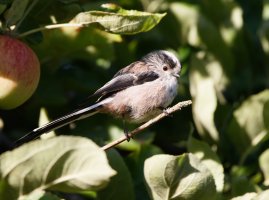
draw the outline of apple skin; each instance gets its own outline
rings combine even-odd
[[[35,53],[24,43],[16,39],[9,36],[0,35],[0,109],[12,109],[17,107],[24,103],[26,100],[30,98],[36,89],[39,81],[40,75],[40,64],[38,59]]]

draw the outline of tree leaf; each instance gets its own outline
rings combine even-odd
[[[14,0],[10,8],[5,16],[7,23],[8,26],[11,26],[16,24],[22,17],[29,2],[29,0]]]
[[[112,34],[89,27],[78,30],[72,27],[65,27],[65,28],[46,31],[43,34],[45,39],[38,45],[34,47],[35,52],[39,55],[40,60],[46,62],[51,62],[52,67],[57,68],[63,62],[64,62],[68,59],[78,59],[87,61],[96,62],[101,59],[110,62],[114,59],[114,54],[113,41]],[[101,50],[105,48],[105,51]]]
[[[233,165],[232,169],[230,170],[230,174],[229,174],[231,186],[230,185],[232,197],[233,196],[237,196],[245,194],[245,193],[256,192],[256,188],[257,186],[249,177],[249,173],[245,166],[239,166]]]
[[[256,95],[254,95],[249,98],[234,112],[234,116],[236,120],[242,129],[245,129],[246,132],[248,137],[252,140],[252,144],[253,144],[257,143],[259,139],[257,138],[264,132],[266,132],[266,128],[265,123],[267,123],[269,119],[265,119],[264,116],[269,116],[268,113],[269,111],[264,109],[264,105],[269,102],[269,90],[265,90]],[[249,115],[250,111],[253,114]]]
[[[206,46],[207,50],[215,56],[225,68],[222,69],[226,72],[231,72],[234,64],[234,59],[231,52],[220,33],[220,31],[211,20],[208,20],[199,9],[199,7],[184,3],[178,2],[170,4],[171,11],[175,16],[179,22],[182,27],[182,40],[189,43],[191,45],[195,46],[199,48]]]
[[[228,129],[227,133],[229,136],[232,142],[237,149],[240,154],[244,154],[245,153],[249,154],[252,152],[247,152],[253,147],[254,147],[268,137],[267,132],[268,134],[269,109],[268,111],[269,99],[269,90],[267,89],[255,95],[251,96],[242,103],[233,113],[233,118],[230,123]]]
[[[90,140],[80,137],[61,136],[50,139],[34,141],[24,145],[12,151],[4,153],[0,157],[0,177],[2,189],[0,192],[0,199],[17,199],[17,197],[28,194],[35,190],[50,190],[66,192],[79,192],[89,190],[96,191],[105,186],[113,175],[115,175],[115,171],[109,166],[105,153],[95,144]]]
[[[216,190],[213,177],[208,169],[193,154],[184,154],[179,156],[163,155],[159,155],[153,156],[145,161],[144,170],[145,178],[149,191],[153,200],[181,199],[195,200],[197,199],[201,200],[214,199],[216,194]]]
[[[192,57],[190,76],[190,88],[191,94],[193,98],[193,115],[195,124],[198,131],[203,137],[206,137],[214,141],[219,141],[219,134],[216,128],[214,121],[214,114],[217,107],[217,95],[216,93],[213,79],[211,78],[206,70],[208,64],[206,61],[205,56],[203,52],[200,52]],[[206,90],[206,95],[205,93]]]
[[[0,0],[0,4],[10,4],[12,1],[13,0]]]
[[[149,194],[148,194],[145,182],[144,173],[143,175],[144,168],[144,164],[146,159],[154,155],[163,153],[161,149],[158,147],[151,144],[141,144],[139,149],[135,151],[132,152],[125,160],[126,163],[132,175],[134,184],[134,188],[136,196],[136,199],[149,199]]]
[[[192,137],[190,137],[188,141],[187,148],[188,146],[188,151],[192,153],[198,158],[199,158],[204,165],[207,166],[208,169],[212,174],[214,178],[215,182],[216,188],[218,192],[222,192],[224,187],[224,170],[222,165],[216,153],[212,151],[212,150],[208,144],[202,141],[200,141]]]
[[[45,108],[41,108],[39,117],[39,121],[38,123],[39,127],[40,127],[50,122],[49,118],[48,117],[47,112]],[[55,137],[56,135],[54,131],[52,131],[41,135],[40,138],[43,139],[52,138],[50,137]]]
[[[8,6],[4,4],[0,4],[0,14],[2,14],[5,10],[7,7]],[[0,26],[1,26],[1,25],[0,24]]]
[[[267,200],[269,196],[269,189],[265,190],[259,193],[256,198],[255,200]]]
[[[61,198],[60,198],[55,195],[51,194],[51,193],[40,190],[36,190],[32,192],[28,195],[21,197],[20,200],[61,200]]]
[[[105,200],[112,200],[110,199],[124,200],[128,199],[129,200],[134,200],[135,198],[134,190],[131,175],[124,161],[120,155],[116,150],[112,149],[110,149],[107,153],[107,158],[108,156],[109,164],[119,173],[113,177],[112,177],[110,182],[107,187],[102,190],[98,193],[98,198],[96,199]],[[121,186],[125,188],[119,192],[119,187],[122,187]]]
[[[74,24],[78,24],[86,26],[95,24],[101,29],[110,32],[120,34],[134,34],[148,31],[158,24],[160,21],[166,14],[160,14],[158,13],[154,14],[150,13],[131,10],[129,11],[125,10],[124,12],[115,13],[99,11],[92,11],[80,13],[72,19],[70,23]]]
[[[269,189],[265,190],[259,193],[258,194],[253,192],[249,193],[245,193],[244,195],[233,198],[230,200],[267,200],[269,196],[269,190],[267,190]]]
[[[231,200],[253,200],[256,196],[257,194],[253,192],[248,192],[250,193],[245,193],[244,195],[232,198]]]
[[[265,55],[267,58],[268,60],[269,46],[269,22],[268,20],[264,20],[261,26],[260,25],[260,29],[258,33],[259,33],[259,38],[261,42],[261,44],[265,53],[266,53]],[[266,10],[266,7],[265,8]]]
[[[269,184],[269,149],[265,151],[264,151],[259,158],[259,161],[260,167],[263,173],[264,177],[265,181],[264,179],[264,184],[268,186]]]

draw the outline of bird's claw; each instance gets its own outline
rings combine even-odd
[[[132,137],[130,137],[128,131],[124,131],[124,133],[126,137],[126,141],[129,142]]]
[[[168,109],[164,109],[162,110],[165,115],[169,117],[173,117],[173,115],[166,110]]]

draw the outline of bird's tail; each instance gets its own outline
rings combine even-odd
[[[19,146],[24,143],[28,142],[37,138],[41,135],[57,129],[73,122],[82,119],[93,115],[99,112],[100,109],[107,99],[104,100],[95,104],[91,106],[76,110],[70,113],[50,122],[42,126],[35,129],[22,137],[15,142],[14,146]]]

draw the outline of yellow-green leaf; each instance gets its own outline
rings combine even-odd
[[[74,18],[70,23],[75,24],[86,26],[93,25],[97,25],[97,27],[103,30],[114,33],[121,34],[135,34],[140,32],[144,32],[148,31],[158,24],[160,21],[166,14],[153,13],[143,12],[131,10],[125,10],[124,12],[114,13],[110,12],[96,11],[92,11],[80,13],[76,16]]]
[[[90,140],[82,137],[60,136],[51,139],[43,140],[37,140],[26,144],[12,151],[6,152],[0,156],[0,183],[2,190],[0,190],[0,199],[16,199],[21,196],[29,194],[35,190],[50,190],[66,192],[79,192],[92,190],[95,191],[106,186],[112,176],[115,175],[115,171],[109,166],[105,153],[94,143]]]
[[[209,170],[212,174],[214,178],[217,191],[220,192],[222,192],[224,187],[224,169],[216,153],[212,150],[208,144],[202,141],[200,141],[192,137],[190,137],[187,144],[188,150],[188,151],[192,153],[201,160],[201,164],[202,162]]]
[[[150,192],[151,198],[155,200],[181,199],[196,200],[203,200],[214,199],[216,194],[216,190],[214,180],[210,172],[205,165],[204,165],[192,154],[185,154],[179,156],[163,155],[159,155],[153,156],[145,161],[144,170],[145,179]]]

